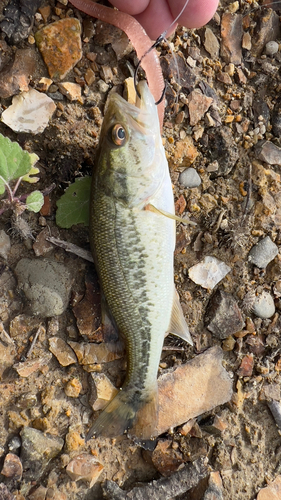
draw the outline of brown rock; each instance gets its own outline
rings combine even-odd
[[[90,489],[94,485],[97,480],[103,469],[103,465],[99,463],[95,457],[89,454],[84,453],[77,456],[66,466],[66,471],[70,478],[75,481],[84,480],[89,483]]]
[[[178,469],[179,467],[184,461],[182,454],[177,450],[173,449],[172,444],[174,443],[170,440],[159,440],[155,449],[152,454],[152,461],[154,466],[163,476],[167,476]]]
[[[197,157],[199,153],[194,145],[192,138],[188,136],[182,140],[178,141],[175,145],[174,154],[174,159],[176,164],[179,165],[189,166],[194,162]]]
[[[46,498],[47,490],[48,489],[42,486],[39,486],[35,491],[30,494],[29,493],[28,500],[45,500]]]
[[[188,98],[189,106],[188,104],[190,119],[190,125],[193,126],[197,124],[204,116],[213,102],[212,98],[205,95],[199,90],[194,90],[189,94]]]
[[[49,349],[55,356],[59,362],[62,366],[68,366],[74,363],[77,363],[77,359],[74,352],[73,351],[69,345],[62,339],[58,337],[51,337],[49,340]]]
[[[186,436],[191,430],[196,422],[196,419],[194,418],[192,419],[191,419],[185,424],[180,428],[179,432],[184,436]]]
[[[281,475],[278,475],[274,481],[264,488],[260,490],[257,496],[257,500],[279,500],[281,497]]]
[[[51,353],[47,353],[42,356],[43,357],[31,359],[24,362],[20,362],[13,365],[13,367],[17,372],[20,376],[25,378],[29,376],[33,373],[45,366],[49,363],[52,357]]]
[[[29,90],[28,86],[33,73],[35,69],[35,60],[34,51],[31,49],[18,49],[15,55],[14,61],[2,70],[0,74],[0,98],[7,98],[19,93],[20,92]]]
[[[22,464],[20,458],[16,455],[12,453],[8,453],[5,458],[2,470],[1,469],[1,474],[9,478],[15,479],[16,480],[20,480],[22,476],[23,469]]]
[[[257,142],[256,151],[256,158],[267,163],[271,165],[276,165],[280,166],[281,164],[281,148],[277,146],[273,143],[269,141],[264,140]]]
[[[246,84],[247,82],[247,78],[245,74],[242,70],[241,68],[237,68],[237,75],[240,83],[242,84]]]
[[[46,240],[46,237],[50,236],[50,232],[48,227],[46,227],[38,234],[35,241],[33,245],[33,249],[36,256],[40,256],[45,255],[51,251],[54,247],[50,242]]]
[[[69,341],[68,343],[75,352],[78,359],[79,364],[84,365],[88,365],[98,363],[102,363],[109,362],[122,357],[124,353],[123,347],[120,346],[116,343],[104,343],[98,344],[90,343],[80,343]]]
[[[212,58],[213,59],[218,58],[219,54],[219,50],[220,46],[218,40],[211,29],[208,27],[206,27],[205,31],[203,45],[204,43],[205,50],[209,53]]]
[[[221,56],[226,63],[232,63],[236,65],[241,64],[242,58],[242,37],[243,33],[242,28],[242,15],[238,14],[224,13],[221,20],[221,35],[222,39],[221,50]]]
[[[110,401],[114,398],[118,391],[104,373],[92,373],[91,376],[94,384],[93,391],[91,395],[91,399],[90,404],[92,404],[93,410],[95,411],[103,409],[107,404]]]
[[[0,342],[0,360],[1,358],[0,367],[0,381],[6,368],[13,365],[13,364],[16,354],[15,346],[14,345],[10,343],[7,345]]]
[[[58,86],[61,93],[66,96],[68,100],[73,101],[77,101],[82,104],[83,104],[83,100],[81,94],[81,87],[79,84],[71,82],[64,82],[62,83],[58,83]]]
[[[84,77],[87,84],[88,85],[90,86],[95,80],[95,72],[90,68],[88,68],[85,73]]]
[[[67,384],[65,388],[65,393],[68,397],[77,398],[79,395],[82,389],[82,385],[79,379],[75,378],[72,378]]]
[[[39,12],[42,16],[44,23],[47,23],[49,16],[50,18],[51,12],[51,6],[49,5],[45,5],[41,7],[40,6],[38,10]]]
[[[70,430],[67,434],[65,438],[66,446],[68,452],[70,452],[78,450],[80,447],[85,445],[85,441],[84,440],[81,436],[78,431],[72,430]]]
[[[7,500],[16,500],[15,496],[9,491],[5,484],[1,483],[0,484],[0,499]]]
[[[184,365],[179,366],[175,371],[163,374],[159,379],[159,413],[157,429],[157,434],[161,434],[166,431],[171,427],[175,427],[213,408],[230,400],[232,395],[232,382],[222,364],[222,350],[218,347],[213,347],[202,354],[196,357]]]
[[[203,500],[223,500],[223,489],[222,480],[219,472],[217,471],[215,472],[211,472],[210,475],[208,483],[208,487],[204,495]]]
[[[261,15],[259,19],[259,23],[256,28],[256,34],[252,42],[252,49],[251,51],[252,55],[256,56],[260,55],[263,50],[266,43],[270,41],[277,40],[280,38],[280,24],[279,17],[276,12],[270,9],[266,9]]]
[[[185,199],[183,195],[181,195],[175,203],[175,212],[179,214],[180,216],[184,211],[185,209],[187,204]]]
[[[219,72],[217,75],[217,80],[227,85],[232,85],[233,83],[233,82],[229,74],[225,72]]]
[[[101,299],[100,292],[96,276],[87,272],[85,280],[85,286],[86,288],[84,297],[73,307],[73,312],[76,318],[77,326],[81,336],[86,336],[89,341],[93,341],[100,342],[104,340],[110,340],[103,333],[105,332],[100,328],[101,320]]]
[[[242,48],[246,50],[251,50],[252,46],[252,42],[250,33],[247,32],[243,34],[242,43]]]
[[[80,60],[82,56],[81,31],[81,26],[79,20],[74,18],[65,18],[48,25],[35,33],[35,39],[38,47],[41,53],[48,70],[50,77],[59,80],[63,79],[66,75],[76,64]]]
[[[237,375],[243,377],[248,377],[252,375],[254,363],[253,355],[251,354],[245,356],[244,357],[238,370],[237,371]]]
[[[46,500],[68,500],[68,498],[66,494],[58,490],[56,486],[52,487],[47,489],[46,497]]]

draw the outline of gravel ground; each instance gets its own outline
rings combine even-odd
[[[280,15],[281,1],[268,6],[253,0],[234,2],[222,0],[217,13],[206,27],[194,31],[179,27],[169,44],[163,42],[158,49],[167,85],[163,139],[173,182],[177,215],[196,221],[195,227],[178,224],[175,263],[175,280],[184,312],[194,340],[194,349],[169,336],[166,340],[159,372],[179,366],[213,346],[221,346],[224,354],[223,364],[233,382],[233,396],[229,402],[205,413],[184,426],[161,435],[154,450],[144,450],[125,436],[113,440],[102,438],[85,443],[84,438],[89,426],[96,397],[94,382],[105,374],[115,387],[121,387],[126,366],[121,350],[101,350],[96,360],[88,348],[89,342],[100,342],[100,310],[98,285],[92,264],[57,247],[45,239],[50,235],[89,250],[88,229],[80,224],[68,230],[59,228],[55,223],[56,203],[68,185],[77,178],[91,174],[106,98],[113,86],[120,92],[137,60],[132,47],[123,35],[114,28],[84,16],[65,2],[44,2],[31,27],[17,27],[17,37],[7,31],[4,13],[0,19],[0,103],[3,112],[11,103],[12,97],[29,84],[54,99],[56,109],[43,133],[14,132],[1,121],[0,132],[39,157],[40,179],[36,186],[46,197],[41,213],[3,211],[0,221],[0,395],[0,498],[7,500],[82,499],[125,498],[116,485],[127,491],[155,479],[152,489],[153,498],[162,498],[160,491],[164,487],[165,498],[245,500],[269,500],[281,496],[280,465],[281,394],[280,390],[281,350],[280,332],[281,286],[281,199],[280,192],[281,138]],[[45,87],[49,74],[33,37],[41,27],[67,16],[79,18],[83,26],[82,42],[83,58],[59,81],[53,76],[50,88]],[[186,470],[187,463],[195,478],[185,490],[174,490],[173,476],[182,485],[179,473]],[[224,262],[231,270],[214,285],[206,279],[206,256],[213,276]],[[81,96],[74,96],[77,86],[65,91],[60,82],[74,82],[81,90]],[[115,481],[113,488],[101,491],[105,479]],[[31,20],[40,2],[34,2],[34,9],[24,14]],[[206,458],[212,474],[206,478]],[[115,341],[108,333],[107,343]]]

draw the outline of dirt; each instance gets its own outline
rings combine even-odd
[[[267,236],[280,248],[281,238],[280,166],[260,160],[256,144],[265,139],[280,147],[276,104],[281,86],[281,54],[266,55],[264,50],[266,39],[261,40],[261,19],[273,12],[277,19],[280,11],[272,11],[253,0],[234,2],[224,0],[208,25],[222,50],[217,52],[216,44],[212,45],[213,57],[206,50],[205,29],[189,30],[179,26],[169,45],[164,41],[157,50],[162,59],[167,86],[163,139],[171,172],[177,211],[197,223],[195,227],[178,224],[175,262],[175,281],[195,345],[194,350],[170,337],[164,342],[176,350],[163,351],[162,370],[182,363],[213,345],[220,345],[224,350],[224,364],[233,380],[234,396],[230,402],[199,417],[188,434],[184,435],[175,429],[161,437],[177,452],[181,465],[206,456],[213,471],[219,471],[222,479],[222,495],[225,500],[255,500],[260,489],[281,474],[280,462],[281,446],[280,432],[268,405],[271,400],[280,402],[280,356],[281,262],[279,253],[264,270],[248,262],[248,252],[259,240]],[[22,478],[1,476],[1,480],[18,500],[32,499],[32,493],[42,485],[42,499],[102,499],[101,482],[111,478],[127,491],[137,484],[160,478],[159,466],[153,452],[143,450],[125,436],[113,440],[102,438],[85,443],[84,438],[92,417],[89,396],[91,389],[90,374],[76,361],[64,367],[54,356],[28,375],[19,375],[14,364],[25,361],[32,339],[41,324],[41,330],[30,359],[42,359],[49,351],[48,337],[55,336],[67,341],[81,342],[81,315],[87,315],[87,303],[75,317],[74,308],[84,296],[87,282],[96,283],[96,278],[88,278],[93,265],[53,245],[44,256],[61,263],[73,273],[74,280],[68,309],[57,318],[42,318],[30,313],[30,307],[16,281],[14,269],[22,257],[34,258],[33,241],[45,227],[54,236],[89,250],[88,228],[81,225],[65,230],[58,228],[55,221],[56,202],[75,178],[91,174],[107,93],[114,86],[110,81],[103,93],[99,82],[104,76],[103,64],[112,69],[115,87],[122,93],[122,83],[136,63],[135,52],[119,58],[112,48],[113,28],[104,31],[99,21],[92,20],[94,36],[83,42],[83,58],[64,80],[79,82],[86,97],[83,104],[62,97],[48,127],[39,135],[15,133],[0,122],[0,132],[39,157],[40,181],[36,187],[43,192],[49,189],[48,206],[42,214],[24,213],[22,217],[28,225],[27,237],[15,223],[10,210],[1,214],[0,227],[10,236],[11,248],[6,259],[1,258],[0,279],[0,320],[12,343],[2,333],[0,343],[1,366],[0,433],[0,467],[9,450],[19,456],[21,445],[13,447],[10,443],[27,426],[64,440],[64,449],[36,476],[30,477],[24,469]],[[246,322],[242,332],[218,339],[207,329],[206,316],[209,301],[214,292],[195,284],[188,276],[188,269],[207,255],[212,255],[229,265],[232,271],[216,286],[235,298]],[[64,470],[73,457],[86,452],[96,457],[105,468],[92,488],[86,480],[72,481]],[[245,41],[240,55],[235,42],[239,37],[239,28],[232,33],[233,53],[230,57],[221,33],[222,15],[230,11],[253,42],[251,46]],[[258,318],[252,311],[255,295],[263,290],[270,292],[274,298],[276,311],[270,319]],[[205,96],[213,98],[212,106],[191,126],[189,94],[199,88]],[[116,359],[110,363],[94,366],[93,371],[105,371],[115,386],[121,386],[125,371],[124,359]],[[202,180],[200,187],[184,188],[179,184],[179,174],[190,166],[196,169]],[[36,48],[36,60],[31,85],[35,87],[43,76],[48,77],[48,72]],[[97,53],[95,79],[89,86],[82,84],[89,65],[88,52]],[[50,2],[53,21],[66,14],[64,5]],[[29,47],[30,38],[9,47],[9,51]],[[184,498],[200,500],[204,492],[184,493]],[[240,368],[241,362],[249,354],[250,369]],[[11,98],[1,98],[2,110],[10,104]],[[168,475],[175,470],[168,462],[163,471]],[[35,33],[41,21],[37,19],[30,34]],[[241,59],[232,66],[229,57]],[[69,397],[69,383],[76,387]],[[179,74],[174,70],[176,58],[178,62]],[[163,453],[165,465],[169,454]]]

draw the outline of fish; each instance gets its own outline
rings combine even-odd
[[[87,440],[94,436],[115,437],[129,431],[131,435],[144,440],[153,438],[156,432],[158,404],[157,375],[164,338],[170,332],[193,344],[174,284],[174,254],[176,230],[173,192],[169,169],[161,137],[157,106],[147,84],[144,80],[138,83],[138,95],[135,104],[128,103],[118,93],[112,93],[108,100],[101,131],[96,164],[93,174],[90,202],[90,244],[100,283],[107,316],[111,318],[125,342],[127,361],[126,377],[123,386],[94,422],[87,436]]]

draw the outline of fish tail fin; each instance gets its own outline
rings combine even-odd
[[[158,404],[157,389],[146,394],[137,395],[137,391],[123,388],[105,408],[96,420],[90,429],[86,437],[86,442],[94,436],[115,437],[119,436],[129,429],[132,429],[131,435],[141,439],[150,439],[155,431],[157,423],[157,414]]]

